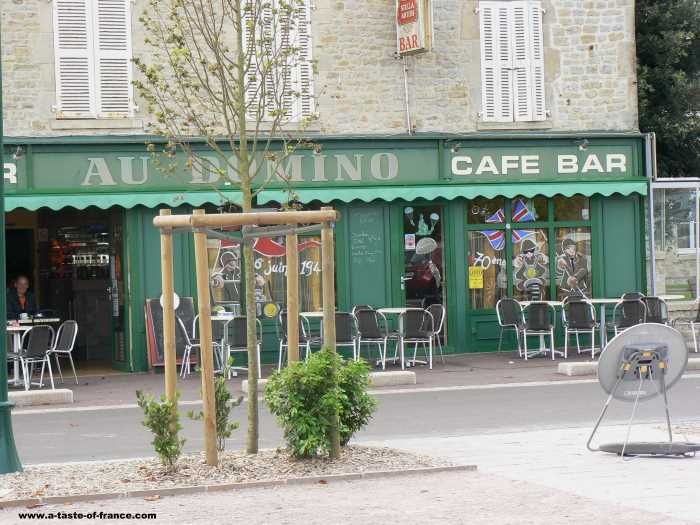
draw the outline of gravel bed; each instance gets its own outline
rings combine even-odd
[[[180,458],[175,471],[167,472],[156,459],[148,459],[28,466],[24,472],[4,475],[0,475],[0,501],[36,497],[122,492],[128,491],[267,480],[280,480],[310,476],[389,470],[398,470],[449,465],[448,461],[387,448],[355,446],[344,447],[339,460],[333,461],[321,457],[296,461],[285,449],[265,450],[256,455],[248,455],[242,452],[225,452],[220,454],[218,467],[206,466],[204,453],[187,455]]]

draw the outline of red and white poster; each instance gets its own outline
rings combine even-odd
[[[431,0],[396,0],[397,51],[401,55],[415,54],[425,52],[430,50],[432,41],[432,29]]]

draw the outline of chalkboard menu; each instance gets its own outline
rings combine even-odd
[[[351,288],[351,298],[352,304],[369,304],[375,306],[383,306],[388,304],[386,274],[388,268],[385,241],[383,211],[382,207],[363,207],[350,209],[348,214],[349,232],[349,249]]]
[[[146,304],[146,322],[149,362],[150,366],[164,366],[163,320],[163,312],[159,299],[147,299]],[[175,310],[176,320],[176,325],[175,329],[176,337],[176,353],[178,365],[180,363],[185,349],[185,337],[177,320],[180,317],[187,330],[191,330],[194,317],[193,297],[181,297],[179,307]]]

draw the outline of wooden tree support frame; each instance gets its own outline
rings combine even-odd
[[[176,232],[190,232],[194,234],[197,290],[199,307],[200,361],[202,372],[203,421],[207,464],[213,466],[218,464],[218,455],[216,445],[216,423],[213,378],[213,350],[211,336],[211,306],[207,249],[207,235],[214,232],[219,239],[226,234],[210,230],[230,226],[257,226],[261,228],[245,228],[243,239],[265,236],[286,235],[287,275],[287,314],[288,358],[290,364],[299,360],[299,303],[298,254],[297,249],[298,233],[321,230],[324,346],[332,352],[336,352],[335,306],[334,243],[333,234],[334,224],[339,218],[338,212],[327,206],[318,211],[291,211],[207,214],[202,210],[194,210],[192,215],[172,215],[170,210],[161,210],[159,215],[153,219],[153,225],[161,230],[161,254],[163,305],[164,354],[166,395],[169,400],[175,400],[177,382],[175,336],[175,325],[172,234]],[[331,458],[339,458],[340,448],[337,414],[335,415],[332,436]],[[257,396],[257,380],[249,380],[249,396]],[[257,371],[249,370],[249,378],[257,375]]]

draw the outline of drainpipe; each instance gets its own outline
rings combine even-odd
[[[656,279],[657,275],[656,271],[655,248],[654,213],[654,198],[653,187],[655,159],[655,136],[652,132],[645,135],[645,175],[648,181],[648,217],[649,239],[649,256],[651,268],[651,295],[656,296]]]
[[[406,109],[407,131],[409,135],[413,135],[413,130],[411,121],[409,99],[408,73],[408,67],[407,56],[402,56],[403,69],[404,83],[405,105]]]

